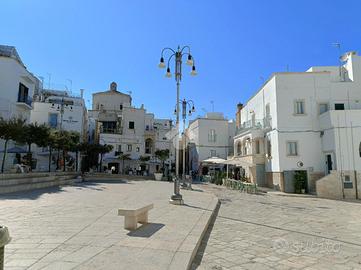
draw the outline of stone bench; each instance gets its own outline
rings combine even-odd
[[[148,211],[152,209],[154,207],[153,203],[148,205],[137,209],[118,209],[118,215],[120,216],[124,216],[124,228],[128,230],[136,230],[137,228],[137,224],[138,222],[144,224],[148,223]]]

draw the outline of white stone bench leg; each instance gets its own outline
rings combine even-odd
[[[138,222],[144,224],[148,223],[148,212],[144,212],[143,214],[138,217]]]
[[[133,216],[125,216],[124,224],[124,228],[128,230],[136,230],[137,228],[137,217]]]

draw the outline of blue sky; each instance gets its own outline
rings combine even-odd
[[[148,111],[153,112],[159,117],[172,117],[175,101],[175,81],[164,77],[165,70],[157,69],[161,48],[168,46],[175,48],[179,45],[190,45],[197,64],[198,76],[192,77],[188,75],[189,67],[185,65],[180,97],[194,100],[197,110],[197,115],[213,109],[210,101],[214,100],[214,110],[224,112],[227,117],[234,118],[236,103],[246,101],[261,85],[263,80],[268,78],[272,72],[285,71],[303,71],[313,65],[337,65],[339,52],[330,43],[341,42],[342,51],[361,50],[361,21],[360,17],[361,1],[339,1],[313,0],[295,1],[191,0],[142,0],[76,0],[1,0],[0,11],[0,44],[14,45],[30,71],[45,78],[46,87],[50,73],[53,86],[64,89],[65,85],[70,88],[68,79],[72,79],[72,88],[75,93],[81,88],[85,89],[87,105],[91,103],[91,93],[107,90],[111,81],[116,81],[121,92],[132,91],[134,104],[138,106],[144,103]]]

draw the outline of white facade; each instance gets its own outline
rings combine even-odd
[[[354,125],[353,130],[355,137],[361,127],[359,123],[361,118],[361,57],[352,52],[343,56],[344,65],[340,67],[313,67],[305,72],[288,72],[274,73],[271,77],[262,87],[245,105],[239,112],[238,134],[234,138],[235,157],[246,170],[246,176],[259,183],[279,188],[283,190],[287,189],[287,173],[299,170],[306,170],[308,175],[308,183],[310,191],[314,191],[316,180],[333,170],[345,170],[346,166],[341,166],[340,161],[345,159],[345,153],[341,154],[337,147],[339,139],[334,134],[341,134],[341,143],[349,138],[344,136],[350,133],[350,121]],[[359,151],[360,138],[356,138],[352,146],[348,145],[349,151]],[[345,134],[337,133],[340,125],[343,125],[342,129]],[[357,164],[361,161],[360,156],[355,156]],[[331,157],[326,156],[331,153]]]
[[[131,96],[117,91],[116,83],[112,83],[108,91],[93,93],[93,108],[89,113],[89,118],[95,120],[95,140],[102,144],[113,145],[113,151],[104,156],[104,165],[115,166],[117,171],[121,172],[125,169],[133,170],[138,168],[140,163],[139,158],[147,156],[151,158],[150,162],[157,163],[154,159],[154,152],[158,149],[169,149],[172,154],[172,143],[166,138],[165,134],[171,130],[172,125],[170,119],[155,119],[153,114],[147,113],[143,105],[139,108],[133,107]],[[117,157],[128,154],[132,161],[126,161],[124,168],[122,168],[123,162]],[[148,166],[142,169],[151,173],[155,170],[154,166]],[[168,162],[171,162],[171,157]]]
[[[15,48],[16,47],[0,45],[0,117],[6,119],[17,118],[21,118],[29,122],[33,96],[36,95],[41,87],[40,82],[32,73],[28,71],[17,52]],[[8,153],[5,164],[5,171],[7,171],[13,167],[15,154],[11,153]],[[4,150],[4,141],[0,139],[0,150]],[[10,141],[7,148],[9,149],[15,146],[14,142]],[[1,153],[0,156],[1,156],[0,160],[2,161],[3,153]]]
[[[39,80],[31,73],[27,69],[21,60],[15,48],[16,47],[0,45],[0,117],[7,119],[15,117],[29,120],[32,100],[34,94],[38,91],[39,85]]]
[[[200,117],[190,122],[186,132],[188,149],[188,156],[189,170],[195,171],[199,169],[199,165],[204,160],[211,157],[217,157],[225,159],[231,154],[233,153],[233,138],[235,134],[235,123],[224,118],[223,113],[207,113],[204,117]]]
[[[31,110],[30,122],[40,124],[38,125],[45,124],[51,128],[59,130],[74,131],[79,133],[81,142],[88,140],[88,134],[87,130],[88,126],[87,121],[87,112],[83,98],[71,96],[65,91],[44,89],[39,92],[39,95],[34,98],[32,112]],[[44,171],[48,171],[48,157],[49,153],[48,149],[44,149],[37,147],[32,147],[35,154],[34,156],[37,160],[37,170]],[[53,149],[51,170],[55,170],[56,166],[57,152]],[[75,154],[71,152],[71,156],[75,159]]]

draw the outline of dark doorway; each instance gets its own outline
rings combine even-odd
[[[113,166],[114,168],[115,166],[115,170],[111,172],[114,174],[118,174],[119,172],[119,163],[109,163],[108,166],[108,170],[111,170]]]
[[[329,174],[332,169],[333,171],[333,169],[332,155],[331,154],[327,154],[326,157],[326,162],[327,174]]]

